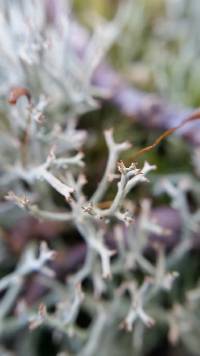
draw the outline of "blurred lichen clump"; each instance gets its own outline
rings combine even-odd
[[[200,102],[199,89],[199,80],[200,76],[199,67],[199,45],[198,36],[200,28],[199,19],[200,3],[196,0],[136,0],[132,2],[134,8],[122,34],[112,50],[111,55],[113,64],[126,75],[127,79],[140,88],[150,91],[155,91],[177,104],[183,104],[191,106],[198,106]],[[74,3],[79,15],[87,25],[91,26],[93,17],[88,15],[88,13],[110,17],[119,1],[93,1],[87,5],[80,1],[76,0]]]
[[[145,104],[144,111],[137,109],[142,118],[152,104],[152,98],[134,88],[162,95],[165,99],[183,106],[194,106],[199,103],[198,76],[198,1],[170,0],[91,1],[43,0],[2,0],[0,4],[0,120],[0,182],[1,190],[0,213],[1,231],[0,248],[0,329],[1,355],[67,355],[91,356],[98,355],[151,355],[166,349],[173,352],[199,354],[200,305],[199,278],[199,231],[200,227],[199,148],[191,149],[179,145],[181,139],[166,143],[158,152],[147,157],[153,164],[129,161],[135,151],[132,145],[135,134],[137,145],[144,146],[157,135],[152,128],[144,129],[133,123],[134,115],[124,115],[121,94],[131,93],[130,98],[136,97],[135,108],[141,97]],[[190,161],[181,166],[183,171],[167,166],[185,157],[186,150]],[[156,115],[163,112],[156,101],[152,106]],[[159,169],[159,162],[170,174],[162,175]],[[169,128],[164,118],[161,127]],[[189,108],[184,109],[184,116],[190,112]],[[158,174],[156,170],[155,161],[158,162]],[[162,149],[167,153],[162,157]]]
[[[198,36],[200,28],[199,21],[199,17],[200,5],[198,1],[194,0],[189,1],[185,0],[158,0],[154,1],[142,0],[136,0],[134,3],[135,8],[132,14],[132,20],[127,25],[126,34],[119,43],[119,49],[117,59],[118,63],[123,66],[128,78],[132,80],[134,84],[151,91],[157,91],[166,98],[178,104],[193,106],[197,106],[200,102],[199,89],[199,43]]]

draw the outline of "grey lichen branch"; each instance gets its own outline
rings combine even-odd
[[[109,153],[108,159],[104,174],[96,190],[91,199],[91,202],[94,204],[98,203],[103,197],[107,190],[110,183],[110,178],[114,173],[116,168],[116,164],[118,160],[119,156],[121,152],[125,151],[131,147],[131,144],[128,142],[121,143],[119,144],[115,143],[113,136],[113,131],[112,129],[104,131],[104,134]]]
[[[84,299],[84,294],[80,284],[77,284],[73,290],[73,295],[71,295],[69,300],[64,300],[57,305],[56,310],[52,315],[47,310],[46,306],[44,304],[40,304],[38,310],[38,314],[34,313],[30,316],[29,321],[29,330],[33,330],[42,325],[45,324],[53,328],[71,336],[74,336],[75,329],[73,325],[76,319],[81,305]],[[66,295],[67,297],[67,292]]]
[[[121,287],[120,293],[123,293],[126,288],[129,292],[131,297],[131,306],[127,315],[123,322],[121,323],[120,327],[123,328],[128,331],[131,332],[133,328],[133,324],[139,319],[148,327],[152,327],[155,323],[154,319],[152,318],[144,311],[143,302],[144,297],[150,287],[152,283],[151,279],[146,279],[142,285],[138,290],[137,286],[133,283],[124,283],[126,284]]]
[[[110,208],[99,211],[98,214],[103,217],[107,217],[114,216],[119,212],[122,205],[127,195],[133,187],[134,187],[139,183],[147,182],[146,174],[150,172],[152,170],[156,169],[156,166],[152,166],[145,162],[144,166],[141,170],[137,168],[136,167],[134,163],[133,163],[128,167],[126,167],[122,161],[118,161],[118,170],[121,175],[121,179],[118,183],[118,187],[117,193],[110,207]]]
[[[1,291],[7,288],[7,287],[16,283],[20,283],[24,278],[24,277],[33,272],[39,272],[48,275],[49,277],[53,277],[54,273],[49,267],[45,266],[47,262],[52,260],[55,256],[55,251],[50,250],[47,246],[46,242],[42,242],[40,245],[38,258],[36,255],[36,252],[34,248],[30,246],[28,247],[24,253],[18,266],[15,270],[15,271],[7,275],[0,280],[0,291]]]

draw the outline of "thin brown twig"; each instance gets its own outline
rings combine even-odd
[[[184,126],[189,123],[198,120],[200,120],[200,111],[196,111],[184,120],[178,125],[165,131],[150,145],[141,149],[134,155],[132,160],[135,161],[136,158],[144,154],[145,153],[150,151],[156,147],[162,140],[171,135],[176,131]]]

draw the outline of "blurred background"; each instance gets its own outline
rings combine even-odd
[[[13,125],[14,109],[7,107],[8,92],[12,86],[21,85],[30,88],[34,98],[43,92],[54,99],[53,104],[45,113],[50,117],[48,124],[52,128],[55,120],[62,124],[64,119],[70,121],[72,116],[78,118],[76,122],[79,135],[75,149],[79,151],[79,138],[84,141],[84,131],[88,133],[84,148],[86,166],[84,170],[88,183],[85,188],[85,193],[88,197],[94,190],[104,170],[107,152],[102,131],[113,127],[116,142],[129,141],[133,147],[122,155],[124,161],[130,161],[138,150],[151,144],[165,130],[177,125],[200,106],[200,0],[84,0],[63,1],[66,6],[60,6],[60,1],[50,0],[32,1],[9,0],[0,2],[0,107],[1,157],[0,164],[1,192],[0,215],[0,277],[14,271],[27,246],[45,240],[58,254],[52,266],[56,272],[58,281],[62,282],[82,266],[85,256],[85,245],[76,230],[65,222],[40,220],[3,199],[9,190],[31,192],[37,191],[44,197],[40,207],[52,206],[63,210],[63,201],[57,193],[38,184],[31,185],[22,179],[18,182],[4,176],[4,168],[15,164],[14,149],[7,136],[11,126],[18,126],[17,120]],[[157,170],[151,174],[148,185],[139,185],[131,194],[129,200],[134,201],[136,221],[141,215],[141,201],[150,201],[150,215],[164,228],[173,231],[168,239],[162,232],[156,235],[150,231],[145,252],[149,261],[155,262],[153,247],[155,240],[161,242],[167,257],[174,256],[177,247],[186,236],[189,241],[189,248],[177,255],[173,267],[180,275],[169,294],[159,293],[149,308],[157,321],[153,328],[136,327],[130,334],[123,331],[115,325],[99,343],[95,351],[84,355],[111,356],[141,355],[150,356],[191,356],[200,355],[200,291],[199,282],[200,258],[200,123],[185,126],[168,138],[147,154],[138,158],[138,165],[142,165],[145,160],[157,166]],[[0,296],[0,356],[47,356],[82,355],[79,341],[70,341],[69,335],[62,337],[57,330],[45,325],[30,332],[25,321],[18,317],[28,310],[36,310],[41,302],[50,300],[50,313],[54,312],[55,302],[51,303],[48,290],[43,288],[43,282],[33,273],[26,278],[23,286],[17,293],[2,317],[1,312],[9,299],[2,290]],[[58,46],[48,63],[52,75],[51,82],[49,72],[45,78],[42,68],[31,54],[30,49],[23,48],[19,62],[15,61],[19,43],[30,38],[23,38],[24,28],[19,14],[26,20],[31,16],[30,3],[34,3],[33,21],[44,43],[46,30],[54,37],[54,27],[59,27],[61,12],[65,10],[76,28],[66,45],[62,30],[57,39]],[[76,90],[79,95],[83,88],[74,73],[78,73],[79,60],[87,47],[86,69],[81,68],[82,74],[88,69],[89,84],[83,103],[76,100]],[[90,327],[92,316],[85,306],[78,315],[75,323],[83,332]],[[60,58],[64,49],[65,53],[64,65],[69,66],[70,75],[61,70]],[[67,88],[56,89],[62,82],[67,82],[73,90],[67,98]],[[37,32],[33,26],[29,31],[37,45]],[[112,187],[106,195],[106,201],[110,201],[115,191]],[[124,277],[122,272],[113,281],[119,286]],[[137,269],[133,274],[139,282],[144,277]],[[86,291],[91,291],[91,281],[87,279],[84,285]],[[31,70],[25,65],[32,59]],[[109,292],[103,298],[109,301]],[[88,50],[88,43],[91,39],[91,45]]]

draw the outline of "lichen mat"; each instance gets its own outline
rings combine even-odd
[[[179,129],[186,125],[187,124],[194,121],[200,120],[200,110],[198,110],[193,113],[184,119],[180,124],[165,131],[150,145],[141,149],[135,153],[132,159],[130,160],[133,162],[139,157],[144,154],[150,151],[160,144],[161,141],[167,137],[171,135]],[[8,102],[11,105],[16,105],[16,104],[18,100],[21,96],[26,96],[29,103],[30,105],[31,100],[31,96],[30,92],[27,88],[21,87],[13,87],[10,91],[9,95]]]

